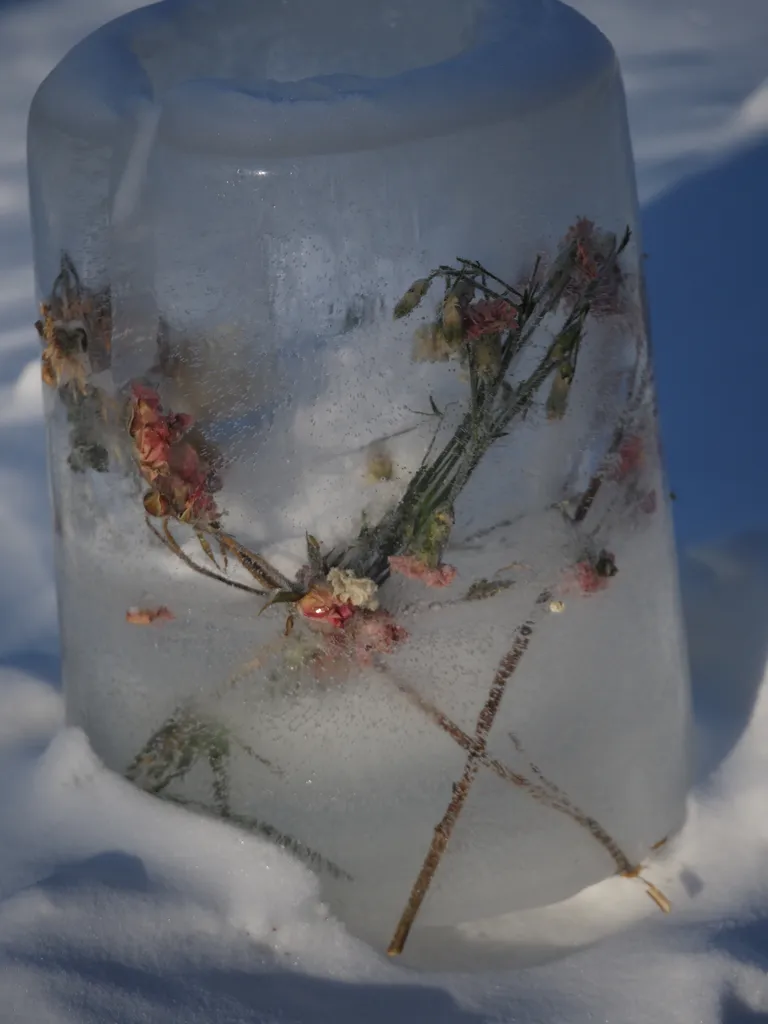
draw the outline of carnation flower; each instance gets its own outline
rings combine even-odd
[[[599,229],[588,218],[579,218],[569,230],[564,241],[573,246],[573,261],[569,266],[569,277],[564,293],[569,300],[578,301],[592,282],[596,281],[590,303],[590,311],[596,315],[609,315],[621,312],[622,306],[621,292],[624,282],[624,274],[616,261],[606,270],[607,261],[615,251],[616,235]]]
[[[355,613],[355,609],[350,603],[340,602],[330,587],[324,584],[318,584],[297,601],[297,608],[304,617],[313,621],[325,622],[337,629],[343,628],[346,623]]]
[[[378,601],[376,597],[377,585],[373,580],[356,576],[350,571],[334,567],[328,573],[327,579],[336,600],[342,603],[347,603],[357,608],[367,609],[373,611],[378,608]]]
[[[603,549],[595,559],[588,558],[577,563],[573,571],[573,578],[583,594],[588,595],[604,590],[608,585],[611,578],[617,574],[618,570],[613,554]]]
[[[454,580],[457,574],[456,567],[445,564],[440,564],[435,567],[431,567],[422,559],[414,555],[389,556],[389,566],[392,571],[409,579],[418,581],[429,587],[445,587],[450,585]]]
[[[485,335],[498,333],[512,329],[517,326],[518,318],[517,308],[510,302],[504,299],[497,299],[491,300],[483,299],[471,304],[467,310],[468,325],[466,329],[466,340],[473,340]]]
[[[155,389],[135,381],[132,386],[129,428],[141,474],[153,489],[145,496],[144,505],[149,514],[172,515],[185,522],[214,524],[220,514],[213,499],[214,479],[211,467],[192,443],[184,437],[194,422],[191,416],[177,413],[163,414],[160,398]]]
[[[636,435],[631,435],[621,440],[615,455],[611,460],[611,478],[620,482],[633,474],[642,467],[645,458],[643,437]]]

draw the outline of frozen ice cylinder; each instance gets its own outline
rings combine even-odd
[[[68,721],[83,728],[103,761],[149,791],[268,837],[313,866],[331,909],[360,937],[416,963],[483,963],[502,930],[476,922],[557,901],[616,872],[634,875],[655,844],[681,826],[687,782],[688,692],[668,498],[660,460],[644,308],[634,182],[621,79],[611,46],[591,24],[555,0],[271,0],[211,3],[167,0],[107,24],[72,50],[35,95],[29,126],[29,167],[55,524],[63,665]]]

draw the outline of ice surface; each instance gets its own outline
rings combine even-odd
[[[42,87],[30,119],[31,191],[40,286],[64,250],[82,275],[81,290],[110,288],[111,344],[94,377],[96,411],[72,391],[47,394],[68,722],[83,727],[104,763],[171,797],[231,814],[285,840],[320,872],[323,896],[354,933],[385,949],[450,795],[468,754],[413,698],[437,707],[468,738],[520,628],[534,637],[493,725],[488,754],[508,772],[551,779],[530,792],[483,769],[420,915],[414,955],[422,960],[442,942],[435,929],[560,900],[619,869],[629,870],[682,823],[687,782],[687,682],[664,481],[658,463],[639,278],[639,239],[622,254],[622,308],[589,321],[566,419],[548,423],[542,398],[494,444],[451,506],[455,521],[443,558],[458,571],[457,582],[437,596],[394,576],[380,588],[383,610],[409,638],[383,659],[360,660],[344,681],[297,662],[317,639],[300,617],[292,635],[279,606],[259,615],[260,602],[197,577],[180,562],[202,553],[184,525],[171,524],[185,550],[174,559],[147,530],[126,412],[116,405],[136,379],[158,384],[166,410],[188,413],[219,455],[225,528],[299,586],[309,535],[355,558],[354,538],[391,512],[426,457],[436,458],[467,410],[470,385],[459,364],[413,362],[413,331],[434,317],[434,294],[413,317],[392,321],[392,306],[417,276],[466,256],[520,286],[541,253],[547,266],[578,216],[619,237],[637,218],[621,86],[611,49],[597,31],[560,5],[503,5],[445,11],[441,45],[428,31],[437,11],[429,2],[392,31],[380,48],[380,76],[363,79],[346,60],[371,27],[344,2],[330,9],[312,53],[339,31],[340,68],[306,66],[322,75],[291,82],[315,24],[297,22],[305,4],[253,23],[239,6],[206,22],[205,7],[133,15],[98,37],[144,60],[156,95],[126,99],[126,133],[110,141],[56,115],[46,96],[67,96],[57,71]],[[583,530],[565,515],[603,465],[619,423],[644,451],[639,487],[652,502],[640,512],[610,472]],[[514,361],[515,381],[533,374],[565,319],[560,308]],[[621,568],[609,591],[583,596],[577,573],[603,549]],[[170,608],[174,620],[142,630],[125,621],[130,607]],[[264,86],[242,81],[245,38],[256,52],[265,51]],[[381,484],[365,478],[372,444],[384,447],[393,468]],[[81,465],[94,432],[111,465]],[[222,110],[205,107],[218,94],[237,120],[237,143]],[[430,67],[385,66],[390,60],[434,60]],[[252,119],[270,144],[251,148]],[[548,610],[565,599],[565,616]]]
[[[280,890],[276,933],[254,927],[252,942],[227,923],[225,906],[247,903],[232,871],[221,884],[229,899],[220,903],[173,884],[163,899],[133,858],[151,861],[150,846],[179,820],[167,807],[148,817],[152,802],[134,803],[131,788],[111,789],[103,805],[88,786],[73,787],[67,804],[56,786],[50,801],[21,783],[19,772],[4,772],[3,889],[15,893],[18,877],[30,882],[49,874],[45,865],[70,857],[72,833],[87,832],[73,866],[3,902],[0,912],[3,964],[0,980],[4,1007],[13,1021],[58,1024],[97,1020],[166,1022],[170,1012],[192,1022],[270,1020],[288,1015],[297,1021],[418,1020],[469,1022],[615,1019],[626,1023],[760,1020],[765,1015],[764,924],[765,717],[762,702],[751,712],[765,657],[765,589],[757,546],[747,538],[740,551],[702,551],[688,588],[694,669],[706,669],[712,703],[707,735],[712,764],[735,742],[739,747],[715,780],[697,791],[681,845],[651,875],[674,898],[674,918],[660,921],[642,891],[621,881],[603,884],[537,921],[527,912],[506,923],[500,965],[540,960],[586,944],[634,922],[631,932],[549,966],[513,971],[472,984],[459,977],[415,985],[409,973],[386,968],[323,921],[294,908],[295,879],[267,871],[262,892],[250,891],[255,909]],[[13,660],[26,648],[34,668],[45,675],[53,609],[46,541],[47,531],[35,359],[17,386],[16,377],[36,353],[33,339],[21,344],[29,314],[31,271],[24,228],[22,167],[23,115],[33,87],[28,61],[39,75],[107,10],[85,3],[10,7],[0,32],[10,98],[0,114],[6,140],[0,182],[4,254],[14,269],[2,276],[2,455],[14,478],[2,489],[5,565],[14,568],[13,591],[3,590],[2,652]],[[644,194],[674,180],[727,142],[715,132],[759,82],[766,26],[762,4],[667,4],[654,10],[593,0],[586,12],[604,20],[623,58],[635,62],[630,88]],[[204,821],[185,837],[216,877],[225,831]],[[12,701],[3,706],[3,722],[24,734],[26,680],[20,680]],[[658,293],[671,296],[690,278],[690,259],[681,259],[657,285]],[[693,483],[676,506],[685,525],[708,500]],[[121,856],[113,819],[130,817],[134,844]],[[666,362],[665,388],[686,388],[689,368]],[[685,189],[668,206],[693,218],[717,212],[687,203]],[[242,874],[262,878],[253,842],[245,844]],[[182,850],[170,839],[162,868],[173,880]],[[730,340],[734,359],[755,334],[738,330]],[[47,780],[68,779],[65,757],[58,757]],[[716,383],[706,363],[702,401]],[[719,247],[706,257],[725,274]],[[675,409],[669,404],[664,422],[675,432]],[[735,435],[734,440],[747,450],[758,438]],[[33,815],[45,825],[38,831],[26,827]],[[747,491],[754,477],[739,477]],[[676,235],[672,250],[685,248]]]
[[[161,131],[177,145],[201,152],[264,158],[367,148],[447,133],[464,123],[486,124],[529,111],[564,93],[577,93],[613,69],[615,59],[608,43],[571,9],[552,0],[519,0],[515,3],[485,0],[422,0],[421,4],[390,3],[377,14],[350,0],[329,7],[302,0],[289,4],[261,3],[257,11],[241,1],[225,5],[171,3],[144,8],[106,27],[72,51],[64,67],[56,70],[38,104],[39,114],[92,139],[114,133],[119,121],[128,129],[137,105],[152,96],[163,108]]]

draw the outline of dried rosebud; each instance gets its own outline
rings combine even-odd
[[[137,625],[149,625],[156,622],[169,621],[173,620],[175,617],[171,611],[165,606],[161,606],[154,608],[141,608],[137,607],[129,608],[125,617],[127,623]]]
[[[154,517],[162,518],[171,514],[171,507],[168,499],[156,491],[149,491],[144,495],[143,502],[144,508],[147,514]]]
[[[495,377],[500,368],[502,348],[500,334],[494,334],[490,335],[484,334],[472,342],[472,353],[477,371],[480,376],[487,379]]]
[[[463,328],[464,318],[459,298],[455,293],[450,293],[443,302],[441,316],[442,330],[446,340],[452,347],[459,344],[463,337]]]
[[[139,382],[132,383],[128,427],[141,474],[152,487],[152,493],[145,501],[148,514],[172,515],[183,522],[217,524],[220,515],[212,496],[218,482],[210,465],[193,441],[201,442],[189,432],[193,424],[192,418],[186,414],[172,413],[164,414],[157,390]]]
[[[330,587],[324,584],[318,584],[296,602],[297,609],[305,618],[315,621],[325,622],[337,628],[342,628],[356,612],[352,605],[340,603]]]
[[[470,305],[467,310],[468,325],[466,331],[467,340],[477,339],[484,335],[501,333],[516,327],[518,322],[518,314],[517,309],[510,301],[503,299],[496,299],[492,300],[482,299]]]
[[[447,361],[456,354],[457,349],[446,337],[440,325],[432,323],[421,327],[415,331],[412,353],[412,357],[415,362],[442,362]]]
[[[388,451],[383,445],[376,443],[371,445],[368,451],[366,461],[366,478],[371,482],[387,481],[392,479],[394,475],[394,466],[392,458]]]
[[[546,405],[546,413],[549,421],[562,420],[566,412],[573,376],[573,372],[571,366],[561,366],[555,373]]]
[[[418,306],[426,294],[431,284],[431,278],[423,278],[415,281],[404,295],[395,306],[394,313],[394,318],[397,319],[407,316]]]

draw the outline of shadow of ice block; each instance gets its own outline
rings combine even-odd
[[[682,821],[688,776],[688,694],[669,511],[659,454],[645,320],[634,179],[621,80],[613,50],[596,28],[555,0],[415,0],[370,6],[347,0],[213,3],[169,0],[118,19],[79,45],[41,86],[29,117],[30,186],[38,284],[52,311],[43,326],[67,713],[110,767],[137,776],[159,756],[179,760],[147,788],[270,834],[317,867],[330,908],[358,935],[385,949],[469,756],[485,759],[414,925],[430,960],[428,931],[558,901],[640,860]],[[476,261],[471,296],[464,288],[456,350],[424,356],[415,343],[446,311],[435,289],[410,316],[392,316],[409,286],[459,260]],[[390,568],[440,523],[440,567],[456,581],[435,596]],[[349,597],[315,630],[302,598],[316,596],[339,566],[376,592],[377,609]],[[59,330],[71,330],[102,358],[68,390],[54,378]],[[210,578],[223,533],[265,561],[215,566],[239,591]],[[468,336],[494,287],[508,326]],[[507,691],[494,707],[492,729],[478,747],[478,722],[500,676]],[[137,629],[125,611],[145,606],[171,610],[157,624]],[[353,662],[350,677],[323,679],[323,663],[340,650]],[[260,615],[264,595],[279,589],[294,596],[290,623],[281,604]],[[202,495],[222,516],[202,523],[194,508]],[[205,464],[193,492],[167,488]],[[313,537],[324,560],[306,576]],[[508,362],[492,362],[504,334]],[[450,270],[449,293],[469,272]]]

